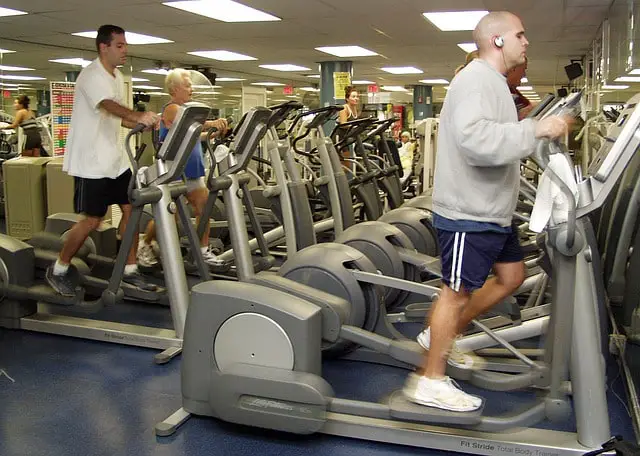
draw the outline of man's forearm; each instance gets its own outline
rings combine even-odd
[[[131,128],[129,125],[133,124],[134,127],[139,117],[139,113],[132,110],[112,100],[104,100],[100,103],[100,107],[108,112],[113,115],[122,119],[123,121],[122,125]]]
[[[139,124],[136,122],[132,122],[128,120],[124,119],[123,118],[121,123],[122,127],[131,129],[137,126]]]

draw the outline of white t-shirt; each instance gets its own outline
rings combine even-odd
[[[63,168],[69,175],[86,178],[116,178],[129,168],[128,160],[120,137],[121,119],[100,108],[99,104],[104,100],[112,100],[126,106],[125,87],[122,73],[116,68],[113,75],[108,72],[97,57],[92,63],[82,70],[76,82],[75,95],[71,121],[63,164]]]

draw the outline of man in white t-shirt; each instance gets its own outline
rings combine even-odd
[[[84,214],[85,218],[73,226],[56,263],[47,270],[46,279],[50,286],[63,296],[75,296],[75,285],[67,273],[72,259],[92,231],[98,228],[110,205],[118,204],[122,211],[121,229],[125,229],[132,211],[128,196],[128,185],[132,175],[120,135],[121,126],[128,128],[141,124],[151,127],[158,123],[159,117],[154,113],[147,112],[143,113],[133,111],[126,107],[125,88],[122,73],[116,68],[126,62],[127,46],[124,29],[113,25],[104,25],[99,28],[96,43],[99,56],[81,72],[76,82],[75,97],[63,168],[75,181],[74,203],[76,212]],[[147,283],[137,269],[136,256],[138,237],[137,231],[128,257],[123,281],[146,290],[156,290],[155,286]]]

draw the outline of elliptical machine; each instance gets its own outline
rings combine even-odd
[[[490,453],[580,455],[597,448],[610,437],[604,377],[604,363],[599,334],[600,324],[597,308],[599,257],[589,215],[603,206],[639,146],[640,108],[633,105],[626,109],[626,123],[614,144],[603,147],[587,178],[579,183],[578,210],[570,204],[576,200],[568,187],[559,184],[570,203],[567,222],[550,228],[546,238],[553,260],[553,305],[545,361],[531,365],[531,372],[511,375],[482,372],[473,372],[468,379],[474,385],[501,391],[537,386],[547,391],[525,410],[495,417],[483,416],[481,410],[469,413],[444,412],[407,403],[399,392],[392,393],[387,401],[376,403],[337,398],[328,382],[321,375],[321,351],[324,346],[342,340],[361,345],[415,365],[419,365],[421,353],[408,344],[390,340],[347,323],[358,310],[356,304],[334,299],[321,305],[301,297],[293,283],[279,279],[279,288],[271,286],[268,280],[256,280],[252,283],[208,282],[194,286],[188,317],[182,377],[183,408],[155,429],[158,435],[169,435],[193,413],[242,424],[303,434],[318,432],[385,442],[481,454]],[[570,393],[574,399],[577,433],[525,428],[546,419],[566,421],[571,411]],[[358,271],[357,261],[342,265],[356,277],[368,278],[378,284],[375,275]]]
[[[4,300],[0,305],[0,322],[1,326],[165,350],[154,357],[157,364],[166,363],[181,352],[189,294],[174,215],[177,211],[183,219],[187,215],[185,203],[181,197],[187,192],[183,182],[175,182],[182,174],[190,153],[201,132],[210,110],[207,105],[191,102],[181,106],[174,123],[153,165],[139,169],[129,146],[129,138],[143,130],[144,126],[139,126],[129,132],[125,141],[127,152],[133,168],[134,185],[130,194],[133,210],[108,282],[91,276],[89,266],[81,259],[82,253],[73,260],[70,272],[75,274],[80,285],[105,289],[100,298],[94,301],[84,301],[84,289],[78,287],[76,297],[63,297],[47,286],[36,282],[35,271],[37,262],[49,264],[56,258],[52,253],[5,235],[0,235],[0,292]],[[108,306],[120,303],[124,299],[121,283],[128,254],[145,204],[151,204],[156,218],[158,238],[165,260],[164,275],[174,330],[146,327],[57,314],[56,310],[93,314]],[[197,242],[192,224],[187,222],[192,238]]]

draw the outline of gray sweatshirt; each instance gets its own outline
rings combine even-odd
[[[509,226],[516,206],[519,188],[519,160],[531,154],[535,146],[535,121],[528,119],[518,122],[517,111],[504,76],[482,59],[475,59],[462,70],[453,80],[446,96],[440,118],[436,167],[434,177],[433,208],[434,212],[449,219],[496,223],[502,226]]]

